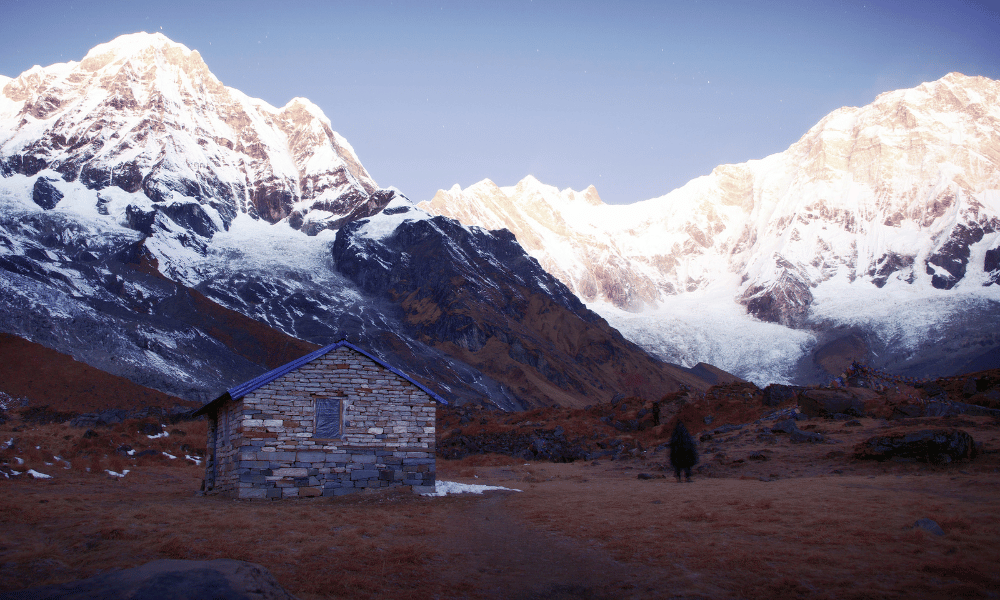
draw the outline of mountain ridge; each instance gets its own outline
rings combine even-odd
[[[811,338],[785,336],[789,344],[817,347],[826,341],[828,320],[845,327],[858,325],[856,317],[819,314],[833,292],[868,294],[865,285],[893,292],[904,285],[933,299],[934,290],[955,291],[969,300],[975,324],[997,314],[1000,263],[1000,82],[954,73],[912,89],[887,92],[865,107],[837,109],[825,117],[785,151],[741,164],[723,165],[666,195],[630,205],[582,204],[572,200],[581,193],[547,186],[529,176],[515,186],[501,187],[486,180],[465,189],[454,187],[417,206],[470,224],[507,227],[541,264],[634,341],[668,361],[691,365],[703,359],[747,378],[751,368],[694,349],[682,355],[676,349],[678,318],[661,334],[649,334],[687,294],[730,297],[750,316]],[[868,348],[885,350],[900,325],[883,321],[862,325],[873,337]],[[811,369],[783,353],[782,365],[774,364],[766,377],[773,381],[789,380]],[[1000,346],[997,336],[977,335],[976,345]],[[765,329],[755,325],[751,341]]]
[[[317,106],[296,97],[280,110],[220,84],[196,53],[159,35],[137,34],[98,47],[81,62],[34,68],[0,88],[0,215],[0,330],[42,343],[109,372],[193,400],[204,400],[289,358],[289,353],[349,338],[457,403],[486,403],[510,410],[557,403],[574,405],[604,402],[623,392],[658,397],[684,386],[705,389],[710,383],[692,371],[663,363],[627,340],[540,268],[507,232],[473,228],[417,210],[397,189],[378,187]],[[589,364],[606,363],[590,372],[577,359]]]

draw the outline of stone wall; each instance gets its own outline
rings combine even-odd
[[[418,491],[432,491],[435,481],[435,402],[426,392],[364,355],[342,346],[247,394],[242,400],[226,403],[238,416],[235,429],[239,442],[233,477],[217,472],[214,491],[244,498],[278,498],[299,496],[340,495],[376,487],[413,486]],[[323,439],[315,437],[315,407],[317,398],[336,398],[341,400],[342,425],[340,437]],[[221,448],[222,436],[216,433]],[[217,457],[217,470],[222,461]]]
[[[242,415],[238,403],[228,402],[219,409],[218,418],[210,421],[208,436],[209,449],[216,448],[216,452],[210,452],[206,466],[206,490],[235,495],[240,483],[239,463],[240,459],[239,449],[243,444],[242,437]]]

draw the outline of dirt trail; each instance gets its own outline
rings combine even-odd
[[[455,510],[440,532],[439,548],[447,548],[448,566],[444,567],[445,576],[470,585],[488,598],[537,599],[553,600],[567,598],[599,599],[608,598],[649,598],[651,591],[640,585],[647,569],[640,565],[626,565],[611,559],[607,554],[581,545],[579,541],[550,532],[530,528],[511,511],[506,501],[512,492],[491,492],[485,497],[472,497],[457,499]]]

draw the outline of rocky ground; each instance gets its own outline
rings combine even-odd
[[[674,394],[660,401],[661,426],[652,425],[652,404],[631,398],[584,409],[542,409],[521,413],[501,413],[473,407],[446,408],[440,411],[438,479],[519,489],[437,498],[394,493],[255,504],[199,495],[204,422],[171,422],[170,414],[124,415],[125,421],[98,424],[91,415],[60,422],[49,411],[7,410],[0,432],[0,594],[34,586],[59,584],[165,559],[208,560],[229,558],[261,565],[289,592],[300,598],[899,598],[994,597],[1000,588],[997,513],[1000,508],[1000,420],[989,412],[999,373],[989,372],[952,380],[920,383],[845,380],[845,388],[759,390],[748,384],[729,384],[701,394]],[[700,458],[692,483],[675,482],[664,443],[678,417],[697,435]],[[823,407],[839,411],[805,418]],[[917,410],[942,416],[905,416]]]

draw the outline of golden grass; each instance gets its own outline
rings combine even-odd
[[[658,571],[679,571],[700,576],[689,576],[692,592],[718,597],[793,598],[797,597],[864,598],[954,597],[954,593],[986,595],[1000,589],[1000,577],[993,566],[1000,562],[1000,525],[986,517],[1000,509],[996,480],[963,498],[949,493],[956,486],[948,474],[920,477],[801,478],[770,482],[735,479],[703,479],[690,484],[678,484],[671,480],[637,481],[629,479],[579,490],[564,484],[547,489],[545,504],[527,494],[510,497],[511,506],[536,526],[598,546],[620,561],[642,563]],[[921,517],[935,519],[947,533],[941,538],[911,527]]]
[[[0,443],[15,437],[14,446],[0,452],[0,464],[18,456],[54,476],[54,480],[0,479],[0,592],[88,577],[102,570],[134,567],[159,558],[206,559],[233,558],[262,564],[288,590],[304,600],[328,598],[626,597],[787,598],[930,598],[987,596],[1000,588],[995,566],[1000,563],[1000,480],[995,453],[970,463],[945,466],[849,462],[844,456],[829,458],[830,446],[773,445],[772,461],[720,466],[719,477],[696,476],[694,483],[676,483],[672,477],[638,480],[638,472],[659,473],[666,457],[651,452],[646,459],[566,464],[532,463],[493,454],[437,463],[439,478],[514,487],[524,492],[430,499],[402,492],[273,502],[244,502],[196,495],[204,470],[183,458],[181,445],[202,446],[205,425],[184,423],[167,429],[187,432],[153,440],[137,434],[134,423],[100,430],[97,437],[83,439],[82,431],[56,424],[18,432],[0,431]],[[113,452],[122,443],[180,456],[176,461],[158,455],[133,461]],[[748,434],[719,449],[737,457],[756,449]],[[939,537],[911,526],[922,517],[934,519],[947,533]],[[983,420],[976,436],[996,445],[994,426]],[[760,468],[783,475],[775,482],[742,475]],[[133,469],[124,479],[108,477],[102,470],[118,466]],[[56,455],[69,459],[74,468],[50,465]],[[845,475],[833,476],[826,460],[843,467]]]

